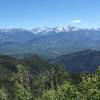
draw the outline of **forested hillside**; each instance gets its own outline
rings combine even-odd
[[[7,56],[0,56],[0,100],[100,100],[100,71],[99,66],[95,73],[76,73],[70,73],[64,70],[64,69],[63,65],[58,65],[60,64],[54,65],[48,64],[48,63],[37,56],[33,56],[29,58],[25,59],[17,59]]]
[[[55,64],[59,64],[57,63],[63,64],[66,70],[70,72],[75,72],[73,73],[77,72],[75,73],[80,72],[84,72],[89,73],[93,72],[92,73],[96,71],[97,67],[100,66],[100,51],[89,49],[85,50],[84,50],[76,52],[69,54],[59,56],[56,58],[49,60],[50,63]]]

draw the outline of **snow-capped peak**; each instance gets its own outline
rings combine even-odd
[[[56,33],[62,32],[75,31],[77,30],[77,28],[73,26],[65,26],[63,27],[56,27],[55,30]]]
[[[71,26],[66,26],[64,27],[58,26],[54,28],[43,27],[39,28],[40,27],[36,28],[34,28],[30,31],[35,34],[39,33],[43,32],[41,33],[45,33],[52,32],[53,31],[57,33],[62,32],[74,31],[77,30],[75,27]]]
[[[31,32],[35,34],[43,32],[48,32],[48,27],[40,27],[42,28],[38,27],[36,28],[31,29]]]

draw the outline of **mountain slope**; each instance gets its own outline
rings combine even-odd
[[[14,74],[12,73],[16,71],[16,68],[18,64],[22,64],[24,67],[28,68],[29,72],[32,74],[37,74],[41,72],[45,72],[47,70],[52,66],[44,60],[39,57],[35,55],[32,56],[24,59],[18,59],[8,56],[4,55],[0,55],[0,77],[6,76],[7,74],[7,77],[12,74]]]
[[[84,50],[84,51],[72,53],[73,54],[63,55],[58,57],[50,61],[51,63],[56,64],[61,63],[59,64],[64,64],[66,70],[73,72],[95,72],[95,70],[96,70],[99,65],[100,67],[100,51],[88,50]]]

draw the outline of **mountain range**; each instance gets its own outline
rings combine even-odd
[[[31,54],[35,54],[40,56],[46,59],[52,59],[57,57],[61,55],[67,54],[82,50],[89,49],[100,50],[100,29],[80,29],[72,26],[68,26],[66,27],[61,27],[49,28],[45,27],[41,28],[35,28],[30,30],[20,29],[0,29],[0,54],[16,56],[22,57],[23,56]]]

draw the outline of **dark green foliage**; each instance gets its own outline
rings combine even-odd
[[[52,66],[40,58],[36,56],[33,56],[32,58],[21,60],[23,59],[16,59],[4,56],[1,56],[0,59],[1,64],[0,67],[1,71],[0,76],[0,100],[100,100],[100,66],[97,70],[96,73],[83,73],[77,74],[73,73],[69,73],[65,71],[63,65],[52,65]],[[11,68],[14,67],[13,69]],[[36,67],[37,65],[37,69]]]

